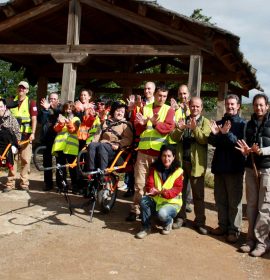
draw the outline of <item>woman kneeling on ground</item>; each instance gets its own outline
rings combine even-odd
[[[176,152],[174,147],[170,145],[162,145],[159,158],[154,162],[150,170],[149,176],[147,180],[146,189],[146,195],[142,199],[140,204],[142,219],[142,226],[141,231],[136,234],[136,238],[142,239],[151,232],[151,217],[156,216],[163,223],[163,227],[161,234],[168,235],[172,228],[173,220],[181,209],[182,203],[182,195],[181,195],[183,184],[183,171],[180,167],[180,163],[175,159]]]

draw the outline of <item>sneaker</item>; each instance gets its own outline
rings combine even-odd
[[[131,211],[127,217],[126,216],[126,221],[131,222],[136,221],[137,216],[136,213],[132,212]]]
[[[239,232],[235,232],[233,233],[229,233],[229,234],[226,239],[227,242],[232,244],[237,242],[239,238]]]
[[[167,226],[163,227],[162,232],[161,230],[161,234],[166,235],[167,235],[171,232],[173,223],[173,219]]]
[[[226,234],[226,231],[221,228],[222,227],[218,227],[210,230],[210,234],[218,236],[222,236],[222,235]]]
[[[250,241],[248,241],[248,242],[242,245],[239,249],[239,251],[245,253],[249,253],[253,250],[255,246],[254,242]]]
[[[142,228],[144,229],[140,229],[142,230],[136,234],[135,237],[135,238],[139,239],[143,239],[144,238],[151,233],[151,229],[149,228]]]
[[[172,225],[172,229],[178,229],[182,227],[183,225],[184,227],[186,223],[184,219],[180,218],[176,218],[173,223]]]
[[[256,246],[256,248],[252,251],[251,251],[249,255],[253,257],[260,257],[267,252],[267,249],[264,247],[260,246]]]
[[[190,204],[187,204],[186,207],[186,211],[187,213],[191,213],[192,212],[192,208]]]
[[[15,188],[9,187],[5,187],[2,191],[3,193],[7,193],[13,190],[15,190]]]
[[[195,226],[197,232],[202,235],[207,235],[208,234],[208,230],[203,226]]]

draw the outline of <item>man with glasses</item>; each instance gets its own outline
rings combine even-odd
[[[46,146],[43,155],[43,166],[48,167],[52,166],[52,153],[51,155],[52,148],[56,135],[56,133],[53,128],[57,121],[58,117],[61,112],[61,105],[59,102],[59,97],[57,92],[53,92],[49,94],[48,102],[44,97],[40,103],[41,109],[38,115],[38,121],[41,125],[40,142],[41,144]],[[45,170],[44,173],[44,180],[45,186],[43,187],[43,191],[50,191],[53,187],[53,177],[52,170]]]
[[[13,116],[16,118],[20,125],[20,130],[22,135],[21,139],[21,143],[19,151],[15,158],[14,168],[9,170],[7,183],[4,192],[8,192],[15,189],[15,185],[17,169],[17,163],[19,158],[21,163],[20,180],[20,184],[19,189],[29,191],[29,182],[30,164],[32,153],[32,142],[35,138],[35,135],[37,123],[37,109],[35,101],[30,101],[27,95],[29,92],[29,84],[25,81],[21,81],[18,85],[17,91],[17,95],[13,101],[18,101],[18,106],[10,110]]]

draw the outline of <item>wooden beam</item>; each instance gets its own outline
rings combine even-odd
[[[66,5],[67,2],[62,0],[53,0],[45,2],[41,5],[35,7],[24,12],[20,13],[15,16],[10,17],[9,19],[5,20],[0,23],[0,32],[6,31],[11,29],[22,25],[26,23],[28,23],[40,15],[45,13],[46,14],[53,11],[57,10]]]
[[[51,54],[54,59],[57,63],[76,63],[83,64],[86,59],[88,59],[88,54],[86,53],[53,53]]]
[[[121,7],[116,6],[116,4],[111,4],[101,0],[81,0],[81,4],[82,3],[106,13],[124,20],[136,25],[155,32],[164,36],[168,38],[171,38],[178,41],[183,42],[189,45],[198,46],[203,50],[209,53],[213,54],[212,45],[204,40],[197,37],[186,32],[171,28],[166,24],[160,22],[137,14]]]
[[[122,55],[127,56],[131,55],[152,56],[179,56],[200,55],[201,51],[197,48],[184,45],[129,45],[111,45],[95,44],[69,45],[71,46],[63,45],[51,45],[23,44],[0,44],[0,54],[35,54],[44,55],[54,53],[87,53],[90,55]]]
[[[202,77],[202,66],[203,60],[202,56],[191,56],[190,59],[189,77],[188,80],[188,87],[190,90],[191,96],[200,96],[201,87]]]

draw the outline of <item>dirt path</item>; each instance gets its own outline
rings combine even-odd
[[[189,214],[189,222],[187,227],[174,231],[168,236],[161,236],[157,230],[143,240],[134,239],[134,234],[140,229],[140,223],[126,223],[124,219],[128,212],[130,201],[123,199],[123,192],[119,192],[117,203],[109,215],[102,215],[97,210],[94,216],[93,223],[89,223],[88,214],[80,209],[76,209],[74,215],[70,216],[63,196],[53,192],[47,193],[40,191],[42,186],[42,177],[37,172],[32,172],[32,187],[29,195],[20,191],[16,191],[6,194],[0,193],[0,279],[25,279],[81,279],[215,279],[270,279],[270,253],[261,258],[252,258],[245,254],[238,253],[237,248],[240,242],[234,246],[225,243],[222,238],[215,238],[211,236],[201,236],[192,229],[193,214]],[[206,192],[207,210],[207,225],[214,227],[216,223],[216,214],[213,203],[213,190],[207,188]],[[72,196],[73,203],[81,202],[83,198]],[[246,233],[246,220],[242,231]],[[245,236],[243,232],[241,238],[242,242]]]

